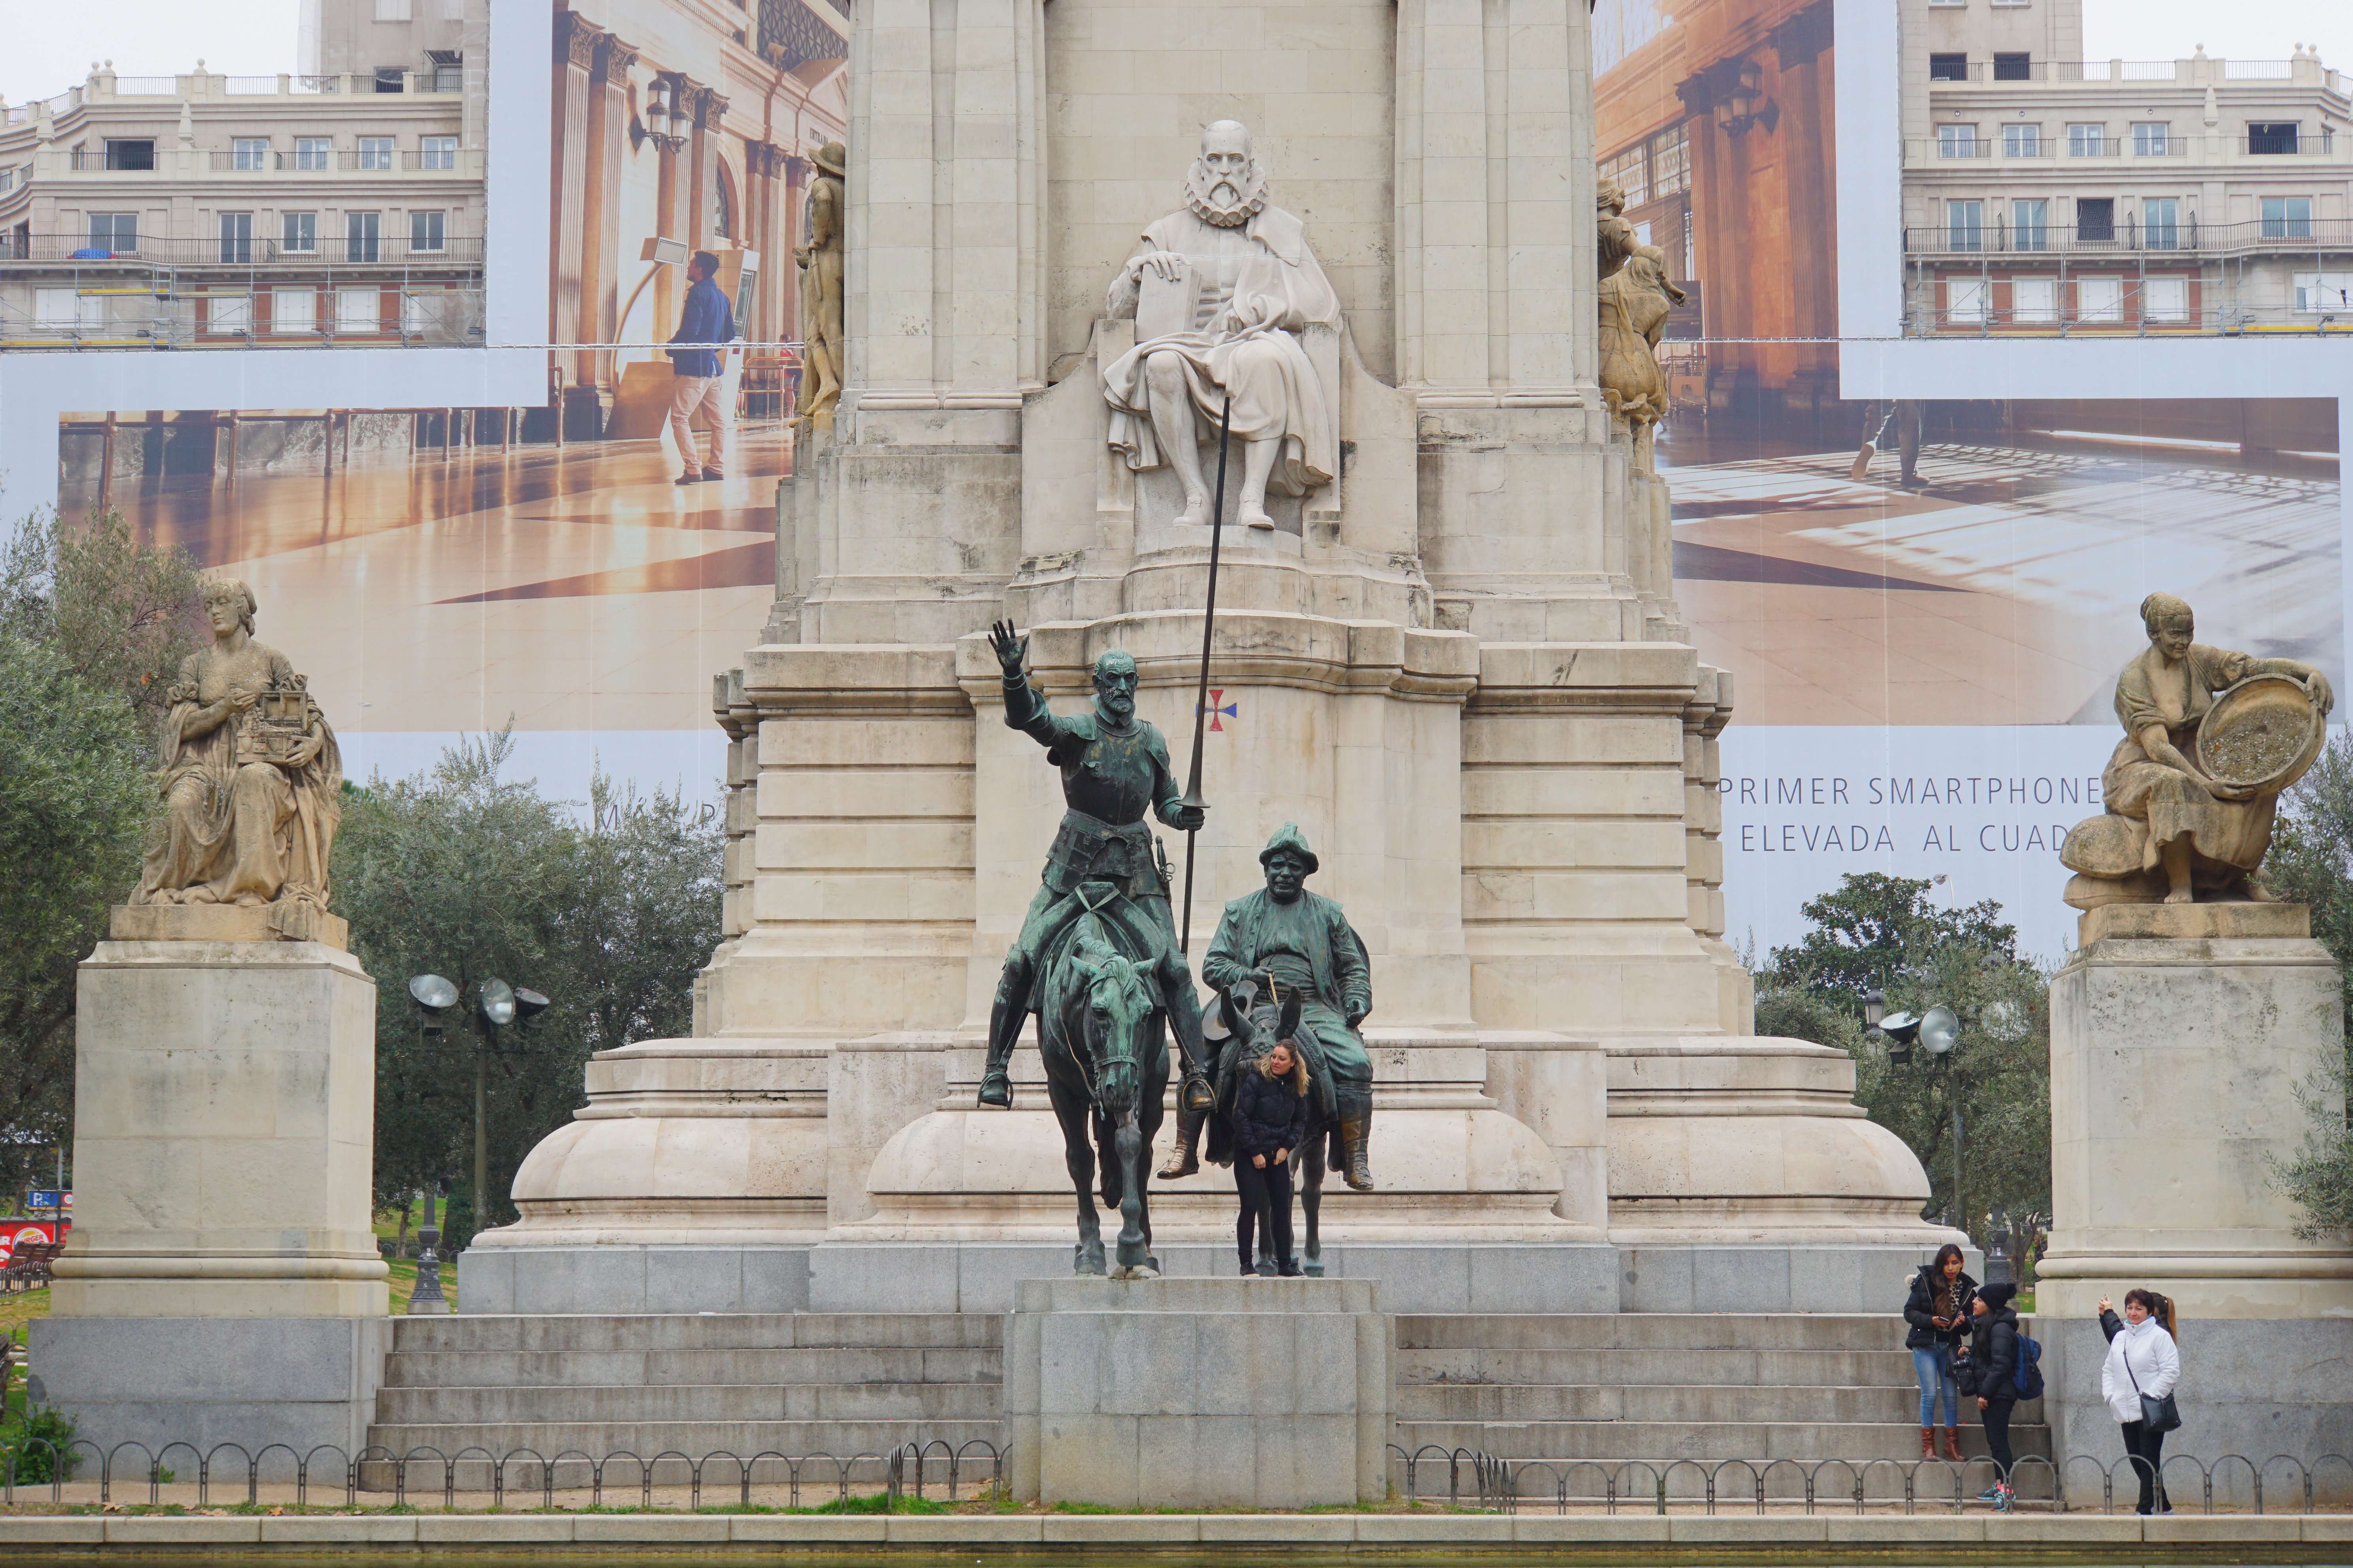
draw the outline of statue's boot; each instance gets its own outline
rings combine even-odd
[[[1343,1159],[1342,1173],[1349,1188],[1359,1192],[1374,1190],[1375,1184],[1368,1168],[1368,1145],[1372,1100],[1368,1090],[1342,1090],[1337,1097]]]
[[[1166,1163],[1157,1174],[1161,1179],[1177,1179],[1198,1172],[1198,1144],[1206,1118],[1206,1109],[1196,1110],[1180,1103],[1176,1142]]]
[[[977,1099],[980,1105],[1011,1109],[1014,1095],[1009,1078],[1009,1061],[1028,1014],[1022,1000],[1008,997],[1001,987],[1000,994],[993,1006],[989,1030],[988,1055]]]

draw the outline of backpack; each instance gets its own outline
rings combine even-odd
[[[2044,1380],[2038,1365],[2042,1348],[2036,1340],[2018,1331],[2011,1382],[2021,1400],[2039,1398],[2044,1392]]]

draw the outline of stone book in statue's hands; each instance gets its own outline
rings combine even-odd
[[[1141,268],[1135,320],[1135,337],[1138,343],[1194,331],[1199,296],[1198,274],[1189,264],[1181,269],[1178,279],[1166,279],[1149,264]]]

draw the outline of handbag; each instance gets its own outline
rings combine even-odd
[[[2122,1356],[2130,1380],[2138,1396],[2145,1431],[2161,1434],[2180,1428],[2181,1421],[2173,1394],[2169,1392],[2160,1396],[2152,1396],[2140,1389],[2131,1365],[2128,1345]]]

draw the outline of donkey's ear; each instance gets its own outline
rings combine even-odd
[[[1280,1040],[1288,1040],[1295,1037],[1302,1010],[1302,993],[1294,988],[1285,999],[1282,1005],[1276,1038]]]

